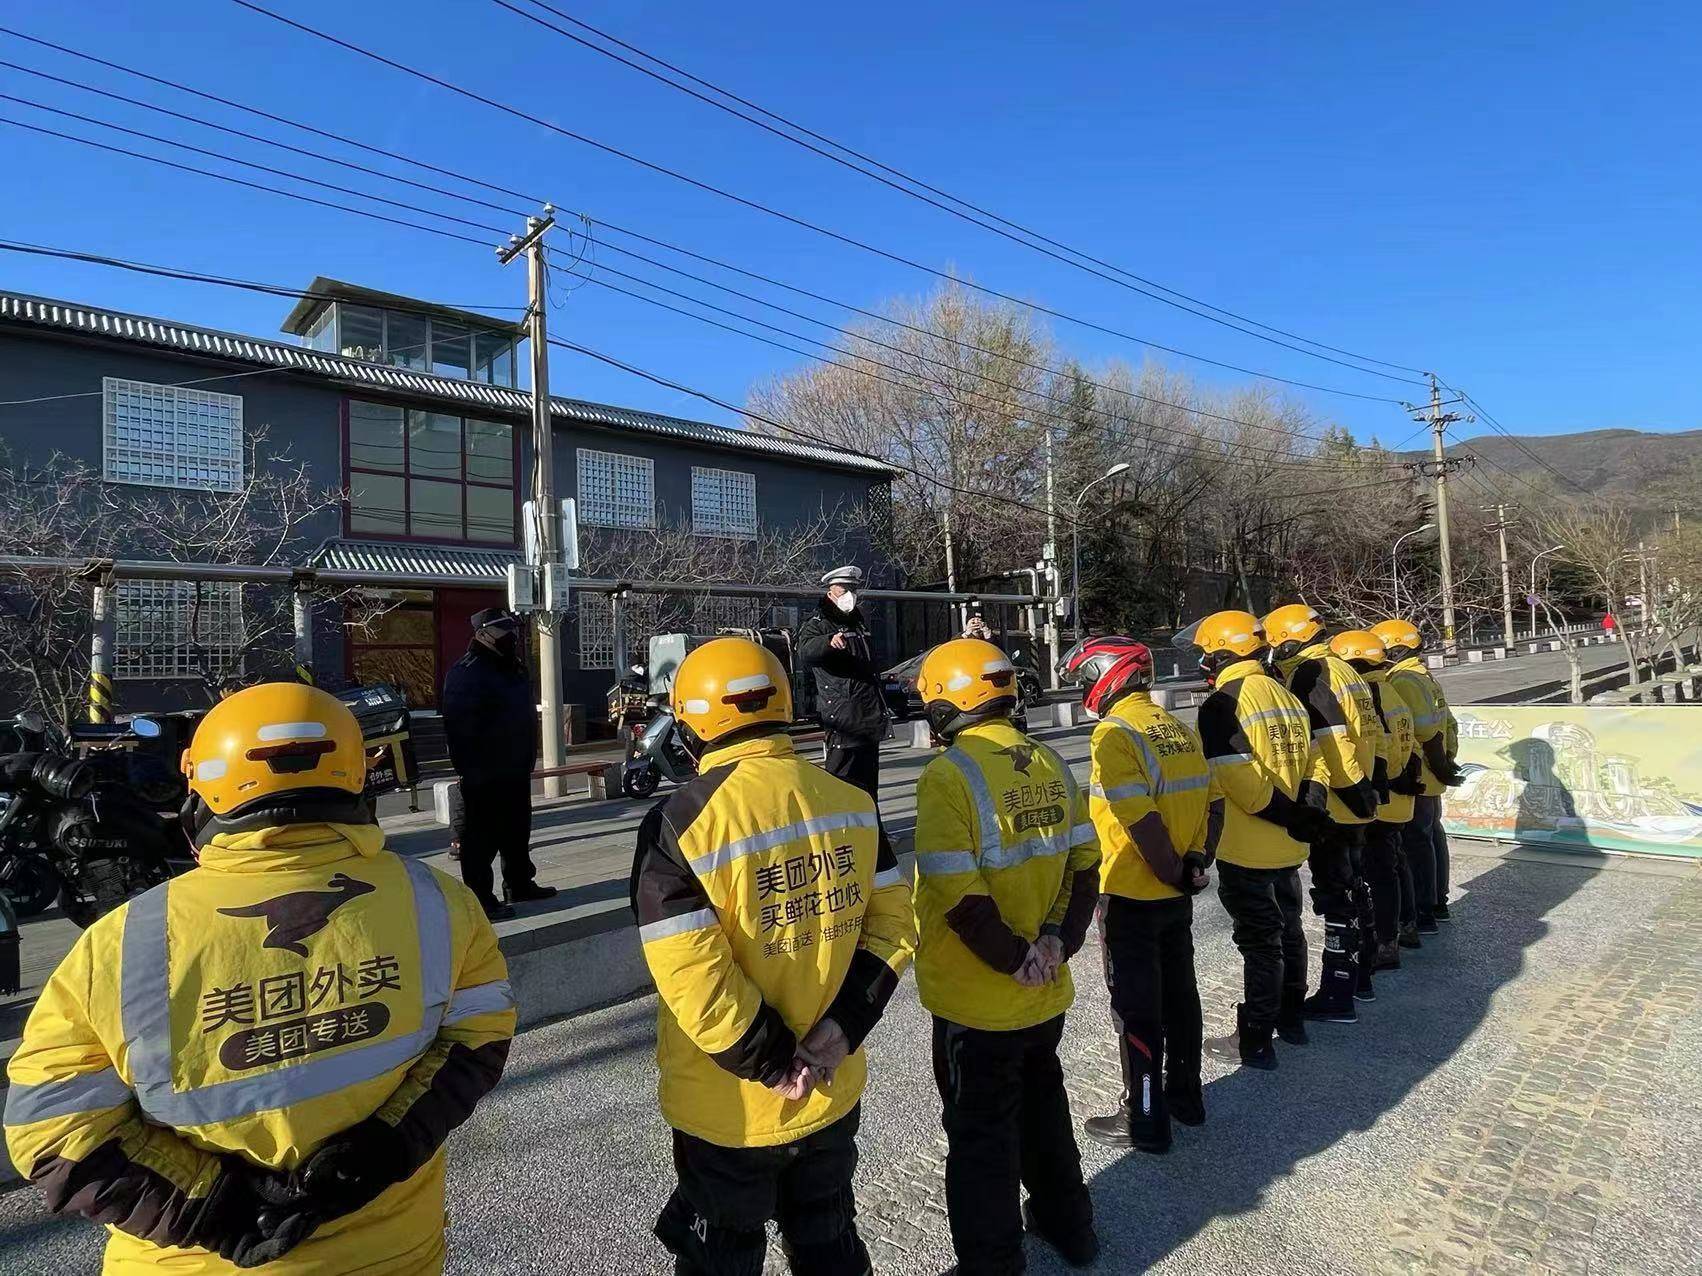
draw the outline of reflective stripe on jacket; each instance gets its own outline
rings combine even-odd
[[[443,1138],[497,1082],[515,1025],[514,1003],[494,933],[472,893],[443,873],[385,851],[378,827],[312,825],[216,836],[193,871],[132,899],[87,930],[44,988],[10,1064],[5,1133],[14,1164],[43,1188],[54,1208],[71,1208],[111,1224],[104,1271],[226,1273],[237,1269],[205,1250],[182,1247],[185,1233],[230,1155],[270,1169],[292,1170],[333,1136],[373,1116],[394,1126],[408,1152],[402,1180],[364,1208],[326,1223],[267,1270],[282,1273],[412,1273],[441,1271],[444,1251]]]
[[[1391,784],[1399,783],[1416,755],[1418,745],[1414,730],[1414,715],[1400,688],[1388,680],[1387,670],[1379,670],[1368,675],[1383,726],[1382,754]],[[1410,821],[1414,808],[1413,795],[1391,790],[1388,799],[1379,805],[1377,819],[1382,823],[1397,824]]]
[[[1370,688],[1363,678],[1322,641],[1304,648],[1286,674],[1289,688],[1306,707],[1311,725],[1312,754],[1307,777],[1327,790],[1325,810],[1330,819],[1341,824],[1364,824],[1373,818],[1376,797],[1370,796],[1365,812],[1350,809],[1340,794],[1373,779],[1381,728]]]
[[[866,1077],[861,1042],[880,1015],[915,949],[910,895],[869,795],[797,756],[787,734],[779,732],[706,752],[698,776],[652,809],[640,830],[631,889],[643,952],[659,992],[657,1052],[662,1112],[672,1127],[727,1148],[791,1143],[840,1119],[859,1101]],[[828,1086],[790,1102],[767,1087],[791,1066],[796,1042],[829,1015],[845,1029],[853,1049]]]
[[[1214,691],[1200,708],[1199,727],[1202,744],[1217,789],[1226,797],[1223,830],[1217,849],[1217,859],[1246,868],[1267,869],[1292,867],[1306,861],[1309,849],[1289,835],[1284,826],[1260,816],[1277,798],[1295,801],[1307,772],[1310,754],[1310,728],[1306,708],[1254,658],[1233,663],[1218,673]]]
[[[1032,944],[1046,927],[1062,927],[1070,910],[1077,874],[1091,873],[1097,894],[1098,839],[1086,796],[1054,750],[1023,735],[1006,719],[996,719],[968,726],[922,771],[917,790],[916,858],[917,976],[921,1003],[934,1014],[965,1027],[996,1031],[1026,1028],[1063,1014],[1073,1001],[1073,988],[1067,964],[1056,983],[1025,989],[970,948],[952,920],[967,899],[985,898],[1015,939]]]
[[[1457,724],[1440,685],[1425,666],[1421,657],[1414,655],[1395,664],[1389,674],[1389,681],[1398,688],[1413,710],[1415,733],[1422,757],[1422,745],[1441,736],[1446,757],[1453,758],[1457,751]],[[1440,796],[1446,792],[1446,786],[1434,773],[1426,758],[1421,769],[1424,796]]]
[[[1103,856],[1101,888],[1105,893],[1143,900],[1175,898],[1182,893],[1177,884],[1181,854],[1204,849],[1211,788],[1210,769],[1196,734],[1142,692],[1133,692],[1118,701],[1095,728],[1091,742],[1090,808]],[[1175,854],[1157,865],[1148,862],[1130,829],[1156,812],[1162,820]]]

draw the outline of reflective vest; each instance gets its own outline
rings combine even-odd
[[[1307,860],[1308,847],[1292,838],[1283,826],[1260,816],[1278,793],[1293,802],[1308,771],[1310,728],[1306,707],[1255,659],[1245,659],[1226,666],[1216,676],[1215,689],[1201,707],[1198,720],[1202,744],[1216,788],[1225,796],[1224,824],[1216,858],[1246,869],[1275,869],[1293,867]]]
[[[1382,754],[1390,783],[1398,782],[1410,763],[1418,747],[1414,729],[1414,715],[1400,688],[1389,680],[1387,669],[1382,669],[1368,675],[1384,728]],[[1395,824],[1409,822],[1413,815],[1413,796],[1391,790],[1389,798],[1378,806],[1377,820],[1384,823]]]
[[[1421,753],[1424,744],[1440,737],[1447,757],[1454,758],[1458,747],[1457,724],[1440,685],[1425,666],[1421,657],[1414,655],[1395,664],[1389,674],[1390,683],[1397,686],[1413,710],[1415,734]],[[1424,796],[1440,796],[1446,792],[1446,786],[1434,773],[1426,758],[1421,769]]]
[[[842,1118],[859,1100],[866,1080],[862,1049],[851,1052],[827,1087],[814,1089],[800,1101],[787,1101],[763,1083],[762,1074],[790,1062],[794,1044],[830,1013],[852,1019],[877,998],[881,1007],[913,955],[915,933],[909,893],[869,795],[795,755],[789,736],[779,732],[708,751],[700,761],[699,775],[653,809],[640,830],[633,879],[633,899],[644,955],[658,990],[657,1054],[662,1112],[672,1127],[727,1148],[791,1143]]]
[[[220,1153],[272,1169],[293,1170],[329,1138],[376,1114],[396,1125],[451,1085],[489,1086],[500,1071],[516,1018],[505,965],[481,906],[463,884],[423,864],[386,852],[377,826],[311,825],[218,836],[200,854],[200,867],[129,901],[88,928],[44,988],[10,1064],[5,1129],[14,1165],[52,1191],[66,1177],[95,1173],[110,1200],[139,1189],[156,1203],[164,1185],[193,1199],[205,1195],[220,1172]],[[444,1158],[440,1147],[422,1167],[361,1210],[329,1222],[266,1270],[282,1273],[409,1273],[441,1271],[444,1251]],[[104,1271],[224,1273],[237,1270],[208,1251],[157,1244],[112,1226]],[[481,1079],[455,1075],[477,1056]],[[116,1146],[116,1158],[87,1161],[97,1150]]]
[[[1361,675],[1320,641],[1305,648],[1287,671],[1288,687],[1307,708],[1312,728],[1312,750],[1308,778],[1327,789],[1325,810],[1331,820],[1341,824],[1367,824],[1373,815],[1356,813],[1343,803],[1336,791],[1350,788],[1373,777],[1381,730],[1370,688]]]
[[[1022,734],[1006,719],[995,719],[966,727],[923,770],[917,789],[916,857],[917,977],[921,1003],[935,1015],[970,1028],[998,1031],[1026,1028],[1061,1015],[1073,1002],[1073,986],[1067,964],[1056,983],[1026,989],[975,955],[954,930],[946,916],[969,894],[990,897],[1005,925],[1020,938],[1033,943],[1045,924],[1061,925],[1068,906],[1073,873],[1092,869],[1099,861],[1098,839],[1087,800],[1064,761],[1050,748]]]
[[[1091,738],[1090,808],[1103,856],[1101,887],[1103,893],[1144,900],[1175,898],[1183,893],[1154,871],[1129,830],[1156,811],[1162,819],[1176,857],[1204,848],[1211,786],[1210,769],[1196,734],[1142,692],[1133,692],[1120,699],[1097,725]],[[1159,870],[1170,877],[1179,865],[1160,864]]]

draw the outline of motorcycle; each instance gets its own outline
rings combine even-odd
[[[57,899],[66,915],[83,929],[123,901],[193,866],[192,852],[175,812],[182,802],[182,781],[161,760],[134,752],[138,741],[159,737],[159,724],[141,717],[125,724],[79,724],[66,733],[53,728],[38,714],[28,714],[16,723],[23,751],[0,756],[0,793],[6,800],[0,815],[0,888],[20,917],[41,913]]]
[[[673,712],[665,706],[665,697],[657,697],[656,712],[642,732],[635,734],[630,741],[622,774],[622,790],[629,796],[643,798],[653,794],[664,777],[677,785],[691,779],[696,773],[695,763],[683,744]]]

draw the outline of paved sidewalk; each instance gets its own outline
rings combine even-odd
[[[1378,983],[1380,997],[1356,1027],[1316,1027],[1308,1048],[1279,1047],[1283,1066],[1273,1074],[1230,1072],[1207,1060],[1207,1126],[1180,1130],[1170,1157],[1117,1156],[1083,1145],[1106,1252],[1096,1270],[1218,1276],[1457,1272],[1665,1276],[1695,1272],[1702,1247],[1702,1098],[1702,874],[1695,865],[1586,862],[1538,852],[1503,860],[1455,843],[1456,922]],[[667,1135],[654,1109],[653,999],[643,998],[523,1034],[502,1087],[452,1142],[451,1272],[496,1276],[547,1273],[660,1273],[668,1270],[647,1231],[668,1190]],[[862,1225],[882,1274],[933,1276],[952,1262],[941,1204],[938,1104],[929,1070],[927,1021],[908,978],[871,1043],[872,1083],[865,1099],[859,1191]],[[23,1272],[94,1270],[100,1235],[92,1226],[46,1217],[32,1189],[0,1195],[0,1267]],[[1076,961],[1079,995],[1063,1047],[1077,1119],[1114,1102],[1117,1070],[1095,944]],[[1228,1024],[1240,972],[1222,909],[1210,892],[1196,901],[1196,946],[1209,1033]],[[1032,1246],[1031,1272],[1062,1273],[1052,1254]]]

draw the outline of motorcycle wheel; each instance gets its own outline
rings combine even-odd
[[[33,857],[21,856],[13,860],[6,879],[0,890],[7,896],[19,918],[36,916],[50,907],[61,890],[61,883],[51,868]]]
[[[623,772],[622,781],[622,789],[629,797],[642,798],[652,795],[658,787],[660,777],[658,768],[651,766],[640,769],[630,767]]]
[[[62,911],[81,929],[86,929],[101,917],[129,899],[168,879],[171,873],[162,866],[142,863],[132,865],[125,878],[128,889],[108,892],[89,893],[77,890],[68,885],[60,892],[59,900]]]

